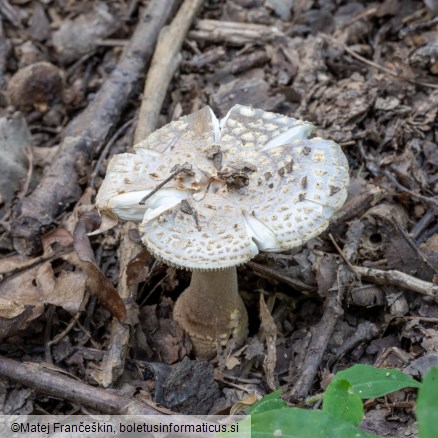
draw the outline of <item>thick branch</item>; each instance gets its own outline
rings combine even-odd
[[[85,384],[80,381],[48,369],[44,365],[33,363],[22,363],[0,356],[0,377],[7,378],[33,389],[39,393],[81,404],[86,407],[97,410],[102,413],[115,414],[123,414],[134,413],[144,415],[162,414],[150,407],[134,399],[121,396],[111,392]]]

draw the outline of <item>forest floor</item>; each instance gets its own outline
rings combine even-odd
[[[358,363],[397,368],[419,379],[438,362],[438,225],[438,19],[420,0],[389,0],[374,2],[295,0],[204,0],[183,41],[180,60],[172,77],[153,127],[161,126],[208,105],[221,118],[237,103],[313,122],[318,136],[336,141],[346,153],[350,168],[349,199],[322,235],[293,250],[282,253],[262,253],[238,269],[240,291],[249,313],[249,337],[243,346],[233,350],[231,344],[208,362],[193,359],[190,342],[172,316],[173,303],[190,282],[190,273],[164,265],[140,246],[135,224],[120,224],[105,233],[85,238],[94,225],[94,197],[104,177],[109,157],[133,147],[144,83],[160,28],[174,17],[179,1],[149,11],[149,20],[140,18],[153,1],[4,0],[0,5],[0,297],[0,411],[6,414],[104,412],[123,412],[124,400],[134,399],[155,411],[201,414],[234,412],[279,387],[290,405],[301,405],[308,397],[322,392],[336,372]],[[415,390],[403,390],[381,399],[366,401],[366,417],[361,426],[370,432],[401,437],[414,436]],[[75,396],[69,375],[85,384],[83,398]],[[98,387],[111,389],[116,401],[109,402]]]

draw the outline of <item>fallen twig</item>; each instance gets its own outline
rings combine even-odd
[[[360,277],[357,273],[354,267],[339,246],[331,233],[329,233],[329,237],[336,249],[339,254],[350,270],[356,277],[360,281]],[[362,228],[363,230],[363,225]]]
[[[277,37],[285,35],[277,27],[258,24],[235,22],[231,22],[205,19],[196,21],[195,29],[189,32],[188,37],[193,40],[204,41],[219,43],[225,43],[233,45],[244,45],[248,43],[257,44],[261,45]]]
[[[98,410],[99,412],[111,414],[123,414],[158,415],[162,413],[134,399],[118,395],[112,392],[85,384],[80,381],[59,373],[43,365],[34,363],[21,363],[17,361],[0,356],[0,376],[14,381],[31,388],[38,392],[54,397],[63,399],[78,403],[86,407]]]
[[[181,165],[177,165],[175,170],[166,178],[160,183],[150,192],[142,198],[139,202],[140,205],[144,205],[146,201],[156,193],[163,187],[180,173],[185,172],[192,169],[192,167],[189,163],[185,163]]]
[[[310,390],[327,348],[329,342],[332,336],[337,323],[344,313],[342,306],[348,289],[354,280],[353,275],[347,267],[347,265],[341,265],[338,270],[337,279],[325,301],[323,315],[317,326],[311,329],[312,336],[304,361],[302,365],[300,374],[292,389],[285,394],[285,397],[291,398],[295,400],[304,400],[307,396]],[[344,247],[349,248],[342,255],[348,265],[352,267],[351,262],[354,262],[357,252],[354,250],[357,246],[362,234],[363,228],[363,224],[359,221],[353,221],[347,233],[347,241]]]
[[[259,264],[255,262],[247,262],[246,266],[251,268],[258,275],[264,278],[275,280],[279,282],[287,285],[299,291],[304,293],[308,293],[313,291],[316,289],[297,279],[284,275],[281,271],[267,267],[267,266]]]
[[[384,285],[400,287],[415,292],[425,295],[434,297],[438,297],[438,285],[418,279],[402,272],[395,270],[390,270],[386,271],[373,268],[355,266],[355,271],[361,275],[363,279],[372,283],[380,285]]]
[[[396,178],[389,172],[384,170],[383,174],[401,191],[409,194],[413,197],[421,200],[426,202],[432,206],[436,208],[438,207],[438,200],[434,197],[427,197],[423,195],[417,193],[409,189],[408,189],[398,182]]]
[[[438,85],[433,83],[426,82],[415,79],[410,78],[399,74],[368,59],[360,55],[351,49],[345,44],[341,42],[336,40],[332,37],[328,35],[323,35],[326,39],[338,44],[348,53],[354,58],[355,58],[361,62],[366,64],[377,69],[386,73],[398,79],[411,83],[425,87],[436,89],[438,89]]]
[[[324,307],[323,315],[320,321],[316,327],[311,328],[312,337],[309,345],[306,354],[299,376],[292,389],[283,394],[285,398],[290,398],[296,401],[304,400],[308,395],[329,342],[332,336],[337,323],[344,313],[342,306],[348,287],[351,282],[351,274],[344,264],[338,269],[337,284],[336,289],[331,291],[325,302]]]

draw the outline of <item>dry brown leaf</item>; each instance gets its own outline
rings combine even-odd
[[[63,228],[58,228],[46,234],[42,237],[43,253],[41,256],[36,257],[32,257],[20,255],[15,255],[3,258],[0,262],[0,275],[14,272],[31,267],[50,258],[58,252],[63,253],[68,250],[70,245],[73,243],[73,239],[70,233]]]
[[[60,306],[72,313],[77,312],[83,299],[86,276],[81,270],[69,271],[61,271],[57,276],[53,271],[50,261],[58,255],[61,260],[69,250],[73,240],[69,232],[59,227],[42,237],[44,253],[36,258],[24,256],[11,256],[0,261],[0,274],[11,274],[0,282],[0,338],[4,338],[12,335],[24,328],[29,322],[43,314],[45,304]]]
[[[142,330],[145,335],[147,344],[152,351],[152,355],[147,359],[167,364],[172,364],[176,363],[190,353],[191,346],[180,325],[172,319],[172,301],[168,298],[163,298],[159,305],[149,305],[142,308],[139,317]]]
[[[127,283],[129,286],[138,284],[145,281],[147,277],[150,273],[148,267],[147,269],[148,263],[152,257],[148,251],[145,249],[142,251],[128,263],[126,267],[127,275]]]
[[[233,355],[234,356],[227,357],[226,362],[225,360],[225,365],[228,370],[231,370],[237,366],[241,364],[241,362],[237,357]]]
[[[37,269],[35,278],[41,293],[41,298],[43,302],[62,307],[71,313],[78,312],[84,294],[86,281],[86,274],[81,271],[61,271],[56,277],[50,263],[46,263]]]
[[[0,283],[0,338],[6,337],[25,327],[27,323],[43,314],[45,304],[50,304],[62,307],[73,314],[78,311],[82,302],[85,289],[86,277],[85,273],[79,270],[71,271],[61,271],[59,275],[55,275],[50,262],[44,262],[17,274],[8,277]]]
[[[98,227],[100,222],[100,218],[96,210],[85,214],[81,216],[76,225],[73,236],[74,240],[74,248],[80,260],[79,263],[82,269],[88,274],[87,283],[87,287],[91,293],[95,295],[103,306],[114,316],[122,322],[126,316],[126,309],[124,304],[117,291],[97,266],[94,259],[94,254],[87,233]]]
[[[245,398],[241,400],[240,400],[233,405],[230,410],[230,415],[236,415],[258,402],[260,398],[256,393],[252,393]]]
[[[334,283],[336,279],[338,267],[338,263],[334,254],[318,253],[316,255],[316,260],[314,263],[314,269],[316,273],[315,275],[318,286],[318,294],[322,297],[327,297],[330,289]]]

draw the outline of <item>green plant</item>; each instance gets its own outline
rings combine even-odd
[[[251,421],[251,438],[279,437],[286,438],[364,438],[379,437],[361,430],[358,426],[364,416],[363,399],[376,398],[404,388],[411,387],[419,389],[417,400],[417,415],[419,434],[419,438],[435,438],[438,421],[438,368],[431,369],[422,383],[415,380],[396,369],[381,369],[366,365],[356,365],[336,374],[334,378],[322,396],[323,404],[323,410],[288,408],[286,404],[281,398],[281,394],[279,390],[264,397],[247,411],[252,418],[244,421]],[[235,434],[219,434],[220,438],[235,438],[240,435]]]

